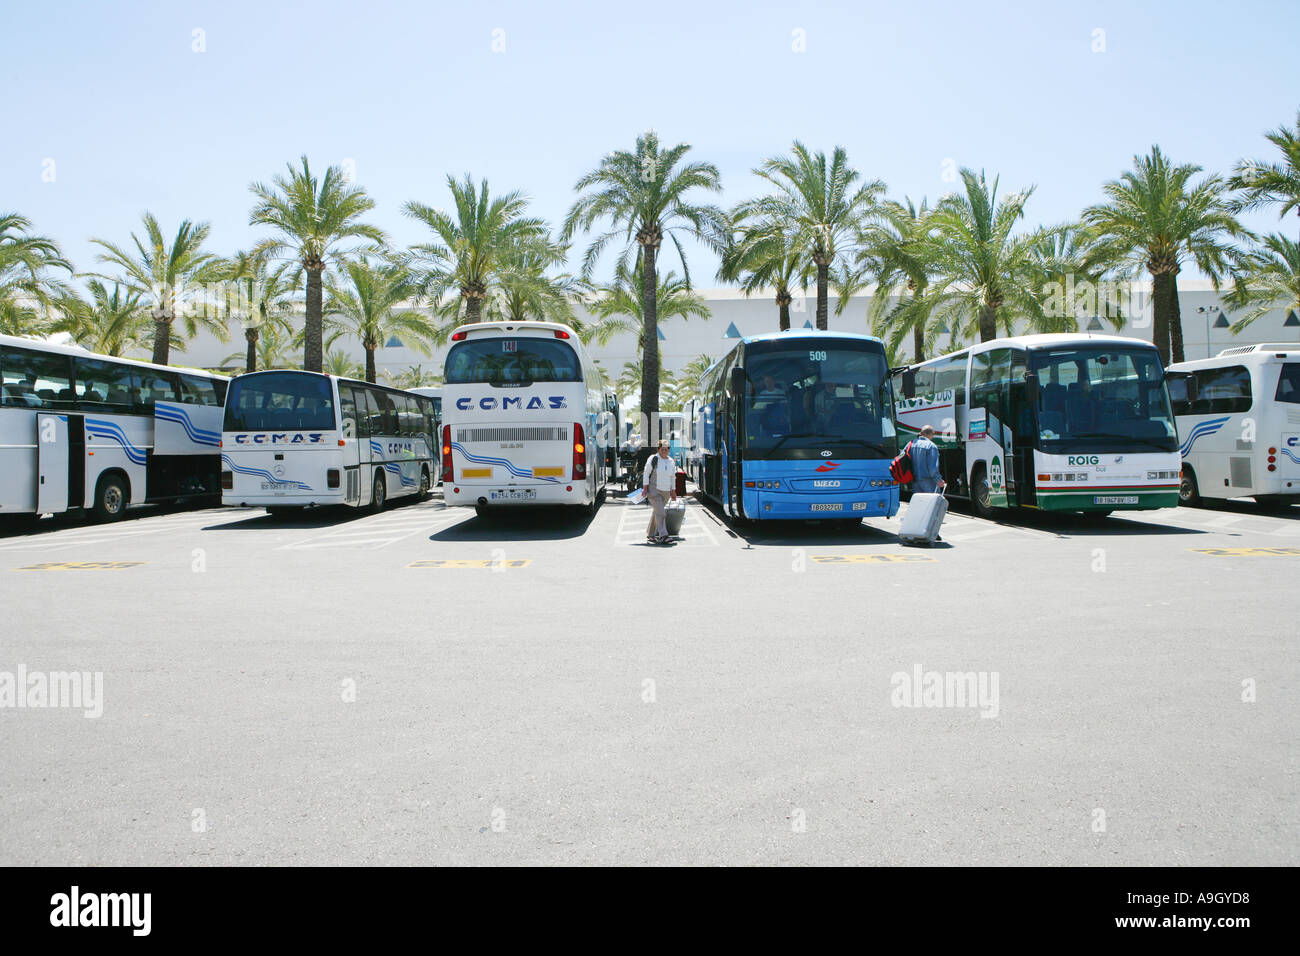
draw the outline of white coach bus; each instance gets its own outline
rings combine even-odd
[[[228,379],[210,373],[99,355],[74,346],[64,346],[0,335],[0,515],[36,516],[85,509],[104,521],[122,517],[130,504],[198,499],[219,494],[218,469],[221,411]]]
[[[266,507],[271,513],[329,505],[346,505],[381,510],[389,499],[410,495],[428,497],[434,473],[435,430],[432,399],[396,389],[321,373],[290,370],[271,370],[237,376],[230,384],[222,433],[221,474],[222,498],[225,505]]]
[[[1205,498],[1253,497],[1261,505],[1283,507],[1300,502],[1300,345],[1263,344],[1225,349],[1217,357],[1171,365],[1167,371],[1169,390],[1181,440],[1182,470],[1181,503],[1194,506]]]
[[[899,445],[916,437],[923,424],[932,425],[949,496],[969,497],[976,513],[987,518],[995,508],[1025,508],[1077,512],[1102,517],[1116,510],[1149,510],[1177,505],[1180,467],[1179,445],[1160,358],[1152,343],[1137,339],[1085,334],[1043,334],[998,339],[893,372]]]
[[[557,323],[528,322],[468,324],[454,331],[445,363],[441,460],[444,497],[447,505],[474,506],[482,516],[495,507],[560,504],[597,508],[604,497],[608,473],[606,453],[613,427],[599,371],[573,330]]]

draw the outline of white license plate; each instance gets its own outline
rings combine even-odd
[[[528,501],[536,499],[536,489],[507,489],[505,490],[494,490],[489,493],[489,500],[496,501]]]
[[[810,511],[843,511],[843,503],[815,503],[810,505]]]
[[[261,485],[261,490],[266,491],[271,491],[278,494],[283,494],[287,492],[289,488],[288,483],[276,482],[263,482]]]
[[[1139,500],[1137,495],[1131,496],[1094,496],[1094,505],[1108,505],[1137,504]]]

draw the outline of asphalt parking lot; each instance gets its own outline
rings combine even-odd
[[[693,500],[677,546],[645,546],[646,508],[611,499],[593,518],[550,514],[487,522],[435,499],[374,514],[320,513],[284,520],[253,510],[142,512],[111,526],[46,520],[37,531],[0,535],[5,610],[0,672],[102,674],[101,715],[40,705],[0,707],[0,862],[7,865],[437,863],[1300,864],[1296,781],[1300,675],[1297,641],[1300,508],[1269,515],[1247,502],[1088,521],[1026,514],[990,523],[953,511],[935,549],[900,547],[895,517],[845,532],[796,526],[737,530]]]

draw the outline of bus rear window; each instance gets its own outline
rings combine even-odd
[[[312,374],[287,372],[238,377],[230,383],[226,404],[225,431],[331,430],[337,427],[329,379]]]
[[[1283,364],[1275,397],[1276,401],[1284,403],[1300,404],[1300,363]]]
[[[560,340],[529,337],[494,337],[460,342],[449,351],[446,363],[445,384],[486,384],[496,386],[528,385],[537,382],[577,382],[582,380],[577,353],[567,344]]]

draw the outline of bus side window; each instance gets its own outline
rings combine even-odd
[[[348,386],[340,386],[339,390],[342,433],[345,439],[352,439],[357,437],[356,407],[352,388]]]
[[[6,346],[3,356],[3,401],[5,405],[22,407],[55,409],[73,407],[76,397],[72,384],[72,361],[70,356],[47,353],[31,352]]]
[[[209,406],[217,406],[221,404],[212,380],[181,374],[179,378],[180,392],[180,402],[187,404]]]
[[[1194,395],[1194,373],[1188,372],[1166,372],[1166,381],[1174,416],[1188,415],[1190,411]]]

